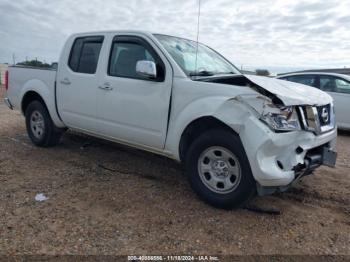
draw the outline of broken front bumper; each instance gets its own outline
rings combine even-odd
[[[241,139],[250,163],[253,175],[257,182],[258,188],[281,188],[288,187],[295,181],[308,174],[321,165],[334,166],[336,157],[334,150],[336,143],[337,130],[335,128],[326,133],[318,135],[307,131],[298,131],[282,133],[275,133],[259,120],[252,117],[245,123],[244,132],[240,132]]]
[[[268,195],[273,193],[277,191],[282,192],[286,191],[289,188],[296,183],[303,177],[312,174],[315,169],[322,165],[330,166],[331,167],[335,167],[336,159],[338,154],[330,148],[328,143],[314,149],[307,153],[304,160],[304,164],[299,164],[292,169],[295,171],[295,177],[293,181],[289,184],[285,186],[263,186],[259,184],[257,186],[257,190],[259,195]]]

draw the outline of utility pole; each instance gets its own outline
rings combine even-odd
[[[17,64],[16,63],[16,57],[14,52],[12,55],[13,61],[13,65]]]

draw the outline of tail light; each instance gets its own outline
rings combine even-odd
[[[7,70],[5,73],[5,89],[8,90],[9,84],[9,73]]]

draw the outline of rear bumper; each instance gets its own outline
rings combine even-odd
[[[4,102],[12,111],[13,109],[13,107],[11,103],[9,98],[4,98]]]

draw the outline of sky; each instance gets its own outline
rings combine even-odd
[[[278,73],[300,69],[321,68],[350,67],[350,0],[344,0],[214,0],[201,0],[201,12],[199,28],[199,41],[217,50],[237,66],[244,69],[266,68],[273,72]],[[0,0],[0,62],[12,63],[14,54],[16,62],[37,58],[49,63],[57,61],[62,47],[67,37],[72,33],[101,30],[117,30],[122,29],[143,30],[174,35],[195,40],[197,32],[198,0],[37,0]]]

